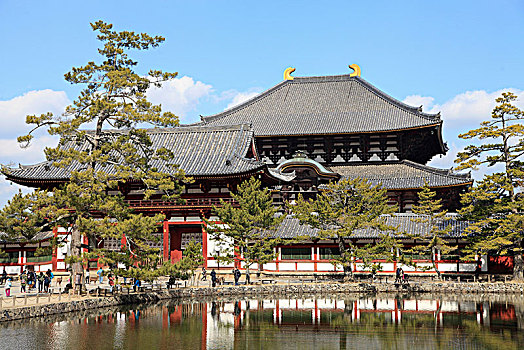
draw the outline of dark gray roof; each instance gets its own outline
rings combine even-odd
[[[391,226],[398,227],[398,237],[405,237],[406,235],[428,235],[431,228],[428,223],[421,223],[415,222],[415,219],[423,217],[412,213],[398,213],[390,215],[383,215],[386,224]],[[303,236],[315,237],[319,230],[307,225],[301,225],[298,219],[288,215],[272,235],[272,236],[287,239]],[[457,214],[447,214],[448,220],[442,222],[438,225],[442,230],[449,225],[453,226],[448,237],[455,238],[464,237],[466,228],[471,224],[467,221],[459,221]],[[371,228],[361,229],[355,231],[351,238],[375,238],[384,233],[377,229]]]
[[[386,189],[401,189],[422,188],[427,181],[429,187],[441,187],[461,185],[466,185],[472,183],[472,181],[470,173],[462,174],[458,174],[446,169],[439,169],[419,164],[408,160],[404,160],[396,163],[366,164],[359,165],[333,166],[329,167],[334,171],[343,177],[358,178],[365,178],[375,185],[381,183]]]
[[[249,125],[243,125],[212,127],[188,127],[153,129],[147,130],[154,148],[164,147],[173,151],[174,157],[169,163],[178,165],[190,176],[221,176],[238,174],[255,171],[264,167],[264,163],[253,159],[245,158],[253,142],[253,132]],[[14,181],[21,180],[45,180],[49,181],[68,180],[71,171],[79,168],[79,163],[73,163],[65,168],[54,167],[51,162],[46,161],[35,165],[23,166],[6,170],[6,176]],[[168,173],[173,170],[164,162],[159,162],[151,164]],[[78,149],[84,147],[71,140],[64,147]],[[115,169],[109,166],[103,169],[110,174]]]
[[[359,77],[351,77],[346,74],[336,76],[306,77],[296,77],[292,80],[287,80],[251,99],[233,108],[212,116],[202,117],[202,123],[210,125],[228,125],[242,123],[252,123],[256,136],[353,133],[390,131],[437,125],[440,129],[441,121],[440,116],[423,113],[419,107],[411,107],[387,95]]]
[[[54,233],[51,231],[43,231],[38,233],[34,236],[32,240],[33,242],[37,242],[49,239],[53,237],[54,237]],[[7,235],[3,232],[0,232],[0,242],[3,243],[13,243],[24,242],[24,243],[28,241],[27,239],[21,236],[21,237],[14,239],[7,239]]]

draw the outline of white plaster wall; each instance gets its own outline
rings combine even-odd
[[[404,310],[413,311],[417,309],[417,304],[416,300],[404,300],[403,307]]]
[[[442,301],[442,305],[441,310],[443,312],[454,312],[458,311],[458,302],[454,301]]]
[[[299,309],[314,309],[315,307],[315,303],[313,299],[306,299],[302,300],[297,300],[297,304]]]
[[[382,267],[381,271],[393,271],[394,269],[394,263],[381,263],[381,267]]]
[[[297,263],[297,270],[300,271],[314,271],[314,263]]]
[[[333,264],[329,263],[317,263],[317,270],[322,271],[333,271],[335,270],[335,266]]]
[[[268,263],[264,264],[264,270],[272,271],[276,271],[276,263]]]
[[[279,267],[280,271],[295,271],[295,263],[279,263]]]

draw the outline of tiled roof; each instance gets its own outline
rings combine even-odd
[[[178,165],[190,176],[221,176],[239,174],[254,171],[265,167],[264,163],[253,159],[245,158],[253,142],[253,132],[249,125],[243,125],[212,127],[188,127],[153,129],[148,130],[154,148],[165,147],[173,152],[174,158],[169,163]],[[35,180],[68,180],[71,171],[79,168],[79,163],[72,163],[69,167],[63,168],[54,167],[51,162],[46,161],[35,165],[23,166],[6,170],[6,176],[16,182],[18,179]],[[158,161],[152,165],[167,173],[172,169],[167,163]],[[83,145],[77,145],[75,141],[70,141],[63,147],[79,149]],[[115,169],[108,165],[104,170],[110,174]]]
[[[202,117],[202,123],[209,125],[228,125],[242,123],[252,123],[256,136],[296,135],[311,134],[331,134],[390,131],[437,125],[440,129],[441,121],[440,116],[423,113],[419,107],[411,107],[387,95],[359,77],[351,77],[346,74],[336,76],[308,77],[296,77],[292,80],[287,80],[251,99],[237,106],[212,116]]]
[[[368,164],[340,166],[331,166],[330,169],[344,177],[357,178],[365,178],[375,185],[381,183],[386,189],[401,189],[422,188],[427,181],[429,187],[439,187],[461,185],[466,185],[472,183],[471,175],[469,173],[465,174],[458,174],[446,169],[439,169],[423,165],[408,160],[404,160],[396,163]]]
[[[38,233],[34,236],[32,240],[33,242],[37,242],[52,238],[55,234],[51,231],[43,231]],[[4,232],[0,232],[0,242],[3,243],[10,243],[25,242],[29,241],[27,239],[21,236],[21,237],[14,239],[8,239],[6,234]]]
[[[428,223],[420,223],[414,221],[422,216],[410,213],[396,213],[398,214],[386,215],[383,216],[387,225],[398,227],[398,237],[403,237],[407,235],[420,235],[424,236],[429,234],[431,228]],[[303,236],[315,237],[319,230],[308,225],[301,225],[298,219],[288,215],[272,235],[272,236],[287,239]],[[465,229],[471,224],[467,221],[459,221],[457,214],[447,214],[448,220],[442,222],[438,225],[442,230],[449,225],[453,226],[448,236],[454,238],[459,238],[465,236]],[[384,233],[378,229],[370,228],[365,229],[359,229],[355,231],[351,238],[375,238]]]

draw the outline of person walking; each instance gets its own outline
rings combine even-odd
[[[90,273],[89,268],[86,269],[85,278],[85,284],[88,285],[90,284]]]
[[[138,292],[141,286],[141,283],[139,279],[137,278],[135,278],[133,288],[134,292],[136,292],[138,288]]]
[[[4,287],[5,293],[8,298],[10,296],[12,284],[11,279],[12,278],[8,277]]]
[[[4,284],[7,280],[7,273],[5,267],[4,267],[1,278],[0,284]]]
[[[246,275],[245,279],[246,285],[249,285],[250,283],[250,277],[249,270],[246,270],[246,274],[245,277]]]
[[[206,267],[202,267],[202,272],[201,281],[206,281],[207,279],[207,272],[205,268]]]
[[[212,285],[212,287],[216,287],[216,283],[217,279],[215,270],[213,268],[211,272],[212,273],[210,273]]]
[[[20,291],[21,293],[25,293],[26,291],[27,278],[28,278],[27,274],[24,269],[24,271],[20,274],[19,280],[20,278]]]

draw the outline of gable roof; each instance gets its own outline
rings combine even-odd
[[[439,114],[424,114],[419,107],[411,107],[386,94],[359,77],[351,77],[347,75],[335,76],[299,77],[281,82],[272,88],[237,106],[212,116],[202,117],[202,124],[216,126],[243,123],[252,123],[256,136],[300,135],[309,134],[334,134],[394,131],[433,126],[440,128],[442,122]]]
[[[357,178],[365,178],[375,185],[381,183],[384,188],[389,189],[420,189],[426,182],[430,188],[464,185],[472,184],[473,181],[470,173],[462,174],[455,173],[447,169],[439,169],[420,164],[407,160],[394,163],[388,163],[370,164],[339,166],[331,166],[330,169],[344,177]]]
[[[216,127],[198,127],[158,128],[147,130],[154,148],[164,147],[172,151],[174,156],[170,164],[176,164],[185,171],[186,175],[196,177],[233,175],[255,171],[264,168],[265,164],[259,160],[245,158],[253,144],[253,131],[248,124]],[[53,166],[53,162],[47,161],[38,164],[26,166],[21,165],[17,168],[8,168],[3,171],[9,180],[20,183],[27,183],[35,180],[46,181],[67,181],[72,171],[80,168],[80,163],[74,162],[68,167],[62,168]],[[166,173],[172,171],[167,162],[156,161],[151,165]],[[67,149],[76,149],[84,147],[72,140],[63,145]],[[106,166],[103,170],[110,174],[116,170],[110,166]]]

